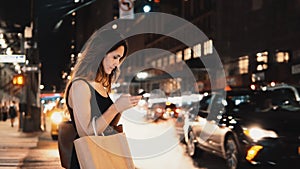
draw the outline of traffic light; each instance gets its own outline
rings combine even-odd
[[[13,79],[13,85],[24,85],[25,83],[25,78],[23,74],[18,74],[14,76]]]

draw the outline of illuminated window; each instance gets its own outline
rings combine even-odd
[[[283,62],[288,62],[290,57],[289,58],[289,53],[287,52],[277,52],[276,55],[276,62],[282,63]]]
[[[204,45],[204,55],[212,54],[213,52],[213,44],[212,40],[209,40],[205,42]]]
[[[169,64],[171,65],[175,63],[175,55],[173,54],[172,53],[169,57]]]
[[[244,74],[248,73],[249,61],[249,57],[247,56],[243,56],[241,57],[240,57],[238,62],[239,66],[239,72],[240,74]]]
[[[257,66],[256,70],[259,71],[261,71],[267,69],[268,67],[267,62],[268,64],[268,52],[263,52],[261,53],[257,53],[256,55],[256,59],[257,63],[259,63]]]
[[[156,61],[155,60],[151,62],[151,66],[155,68],[156,66]]]
[[[188,60],[191,59],[191,48],[186,48],[184,51],[184,60]]]
[[[201,44],[197,44],[193,47],[194,57],[194,58],[201,57]]]
[[[182,60],[182,51],[178,51],[176,54],[176,62],[181,62]]]
[[[157,66],[158,68],[162,67],[162,59],[158,59],[157,62]]]
[[[169,62],[168,61],[168,57],[164,57],[163,60],[163,65],[166,66],[167,66]]]
[[[257,65],[257,71],[261,71],[267,69],[268,67],[268,65],[266,64],[261,64]]]
[[[261,52],[263,53],[258,53],[256,54],[257,58],[256,57],[257,62],[262,62],[267,63],[268,61],[268,52]]]

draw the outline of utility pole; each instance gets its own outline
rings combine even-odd
[[[26,103],[24,107],[25,109],[24,123],[23,128],[23,132],[32,132],[41,130],[41,115],[40,92],[40,87],[39,89],[41,78],[41,74],[40,69],[41,65],[39,59],[39,49],[37,41],[38,41],[38,30],[37,26],[38,18],[36,14],[36,0],[31,0],[31,19],[32,23],[31,26],[32,36],[25,37],[25,39],[29,45],[26,50],[26,54],[28,57],[29,63],[23,70],[26,76],[26,89],[25,95],[26,99]]]

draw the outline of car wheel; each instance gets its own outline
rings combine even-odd
[[[189,156],[193,157],[197,156],[199,152],[197,151],[199,151],[197,147],[196,146],[194,133],[193,133],[191,129],[188,133],[188,140],[186,144],[187,148],[187,152]]]
[[[225,145],[226,161],[227,167],[230,169],[238,169],[239,163],[239,157],[237,145],[235,141],[232,136],[229,136],[226,140]]]

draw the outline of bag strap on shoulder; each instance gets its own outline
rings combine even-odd
[[[80,80],[84,81],[85,82],[89,85],[88,81],[85,79],[81,78],[77,78],[77,79],[72,80],[68,86],[67,88],[66,95],[66,103],[71,119],[71,121],[77,133],[77,130],[74,117],[73,110],[70,106],[68,102],[69,94],[71,86],[73,83],[74,82]]]

